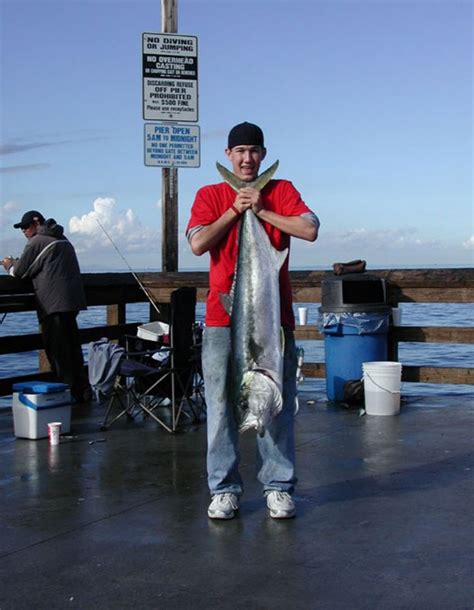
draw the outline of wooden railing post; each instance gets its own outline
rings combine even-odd
[[[125,324],[126,320],[126,303],[121,303],[117,304],[107,305],[106,310],[106,321],[108,326],[114,326],[120,324]]]
[[[48,359],[45,350],[40,350],[39,353],[39,372],[49,372],[52,370]]]
[[[398,352],[398,340],[396,330],[397,330],[393,323],[393,319],[391,314],[390,319],[391,321],[388,334],[387,341],[388,341],[387,348],[387,357],[389,361],[398,362],[399,353]],[[390,306],[395,308],[399,307],[399,302],[391,302]]]
[[[388,334],[387,356],[389,361],[398,362],[398,356],[399,358],[398,349],[398,341],[396,337],[396,329],[391,325]]]
[[[38,364],[39,372],[48,372],[52,371],[50,363],[47,357],[46,352],[43,348],[39,351],[38,358]],[[42,331],[41,324],[39,324],[39,332],[41,333]]]

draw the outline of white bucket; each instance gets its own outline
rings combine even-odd
[[[402,364],[395,362],[383,362],[368,362],[362,364],[364,385],[365,407],[366,413],[370,415],[395,415],[399,413],[400,409],[400,399],[401,377]]]

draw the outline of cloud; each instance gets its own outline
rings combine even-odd
[[[19,206],[13,201],[8,201],[0,206],[0,215],[1,225],[2,229],[11,228],[10,225],[18,220],[17,216],[19,213]]]
[[[28,142],[23,144],[11,143],[0,145],[0,155],[5,155],[18,153],[40,148],[48,147],[53,146],[56,144],[62,144],[65,142],[52,143],[54,142],[42,142],[44,143],[36,142]]]
[[[330,244],[336,244],[348,246],[358,246],[375,250],[381,249],[395,251],[402,250],[406,248],[426,248],[439,247],[441,243],[437,240],[420,238],[417,234],[418,230],[414,228],[373,230],[364,228],[357,228],[341,233],[331,232],[326,235],[322,232],[322,237]]]
[[[115,266],[119,263],[119,255],[114,250],[116,246],[122,256],[133,255],[135,259],[142,261],[140,266],[144,266],[143,261],[149,261],[150,254],[160,251],[161,236],[158,229],[143,225],[131,208],[124,210],[117,209],[115,198],[105,197],[99,197],[93,203],[93,210],[81,216],[73,216],[69,221],[69,233],[78,254],[86,265],[105,263]],[[156,260],[150,266],[157,267]]]
[[[32,171],[41,170],[47,169],[51,167],[51,163],[38,163],[36,164],[32,164],[12,166],[0,168],[0,173],[15,173]]]
[[[464,248],[467,250],[474,250],[474,235],[472,235],[472,236],[462,243],[463,248]]]
[[[8,215],[13,212],[16,212],[19,206],[13,201],[7,201],[6,203],[1,206],[2,214],[8,214]]]
[[[474,237],[467,241],[464,249],[447,241],[424,238],[416,228],[374,230],[364,227],[359,227],[352,230],[325,232],[323,227],[316,243],[296,239],[292,240],[290,265],[292,269],[315,268],[331,269],[333,263],[360,258],[367,260],[368,269],[411,266],[464,264],[467,254],[466,247],[474,248]],[[113,197],[101,197],[94,200],[90,211],[81,216],[72,216],[67,233],[76,249],[83,271],[126,271],[128,265],[135,271],[150,269],[159,270],[161,263],[161,228],[160,199],[151,202],[143,223],[131,207],[120,209]],[[179,233],[179,268],[207,270],[209,265],[209,256],[196,257],[192,253],[182,230]],[[103,226],[113,243],[107,237],[97,221]]]
[[[0,156],[19,153],[37,149],[67,145],[71,144],[75,144],[78,142],[86,142],[103,139],[103,136],[96,136],[80,137],[74,137],[64,140],[53,140],[17,142],[12,141],[4,144],[0,144]]]
[[[441,258],[449,257],[453,263],[459,258],[458,254],[449,252],[446,243],[433,239],[426,239],[420,236],[417,229],[413,228],[397,229],[383,229],[377,230],[360,227],[347,231],[338,231],[325,232],[322,226],[318,240],[313,244],[299,240],[292,240],[291,268],[312,266],[330,268],[334,262],[342,262],[357,259],[363,259],[367,261],[369,268],[384,266],[392,267],[401,264],[407,265],[427,263],[431,261],[441,262]]]

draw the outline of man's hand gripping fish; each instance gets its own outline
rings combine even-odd
[[[288,249],[279,252],[272,245],[260,221],[251,209],[247,209],[242,216],[239,232],[239,250],[232,288],[229,295],[221,294],[221,301],[231,318],[232,362],[232,392],[240,433],[254,427],[261,435],[272,418],[280,412],[282,407],[283,345],[283,334],[281,330],[279,281],[280,270],[288,254]],[[227,183],[237,192],[243,187],[252,187],[261,191],[272,177],[278,166],[277,160],[272,166],[251,183],[241,181],[238,177],[217,162],[217,169]]]

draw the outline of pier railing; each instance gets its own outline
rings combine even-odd
[[[370,275],[386,278],[389,288],[389,303],[392,307],[405,302],[430,303],[472,303],[474,299],[474,269],[434,269],[382,270],[370,271]],[[81,341],[86,343],[105,337],[115,340],[136,329],[137,322],[127,320],[126,306],[130,303],[147,302],[147,298],[132,275],[128,273],[106,273],[102,274],[84,274],[88,306],[106,306],[106,325],[80,329]],[[396,361],[400,342],[465,344],[474,342],[474,327],[441,327],[397,326],[391,328],[388,337],[390,358]],[[179,272],[175,273],[139,273],[140,280],[165,311],[172,291],[183,286],[196,286],[198,301],[205,301],[208,285],[208,274],[204,272]],[[403,380],[411,382],[454,384],[473,384],[473,370],[469,368],[418,366],[403,366]],[[4,275],[0,280],[0,314],[35,310],[34,295],[31,284]],[[295,303],[319,303],[321,299],[321,281],[332,273],[321,271],[292,271],[291,278]],[[0,337],[0,355],[42,350],[42,339],[39,333]],[[10,394],[13,383],[30,379],[47,378],[51,376],[44,353],[40,351],[38,373],[19,376],[13,375],[0,379],[0,395]],[[324,340],[316,325],[308,325],[296,328],[296,339],[301,340]],[[306,377],[325,377],[325,366],[323,362],[306,362],[303,371]],[[155,311],[150,305],[150,319],[155,318]]]

